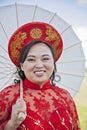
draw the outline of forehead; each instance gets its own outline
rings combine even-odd
[[[38,43],[34,45],[30,48],[30,49],[28,53],[28,54],[32,54],[31,53],[38,55],[36,54],[46,54],[44,53],[48,54],[51,54],[52,56],[52,53],[50,49],[46,44],[42,43]]]

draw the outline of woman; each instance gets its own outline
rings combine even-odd
[[[6,88],[0,92],[0,130],[80,130],[78,116],[74,102],[72,98],[69,93],[65,90],[56,86],[55,85],[53,81],[54,81],[56,69],[56,62],[59,58],[62,52],[63,46],[62,40],[60,35],[52,26],[45,23],[35,22],[34,23],[30,23],[25,25],[21,27],[14,33],[9,41],[8,52],[9,50],[9,55],[12,61],[17,67],[18,73],[21,80],[15,84]],[[19,116],[22,115],[23,117]],[[23,92],[22,91],[23,88]]]

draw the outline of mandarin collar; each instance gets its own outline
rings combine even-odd
[[[25,79],[24,82],[24,89],[28,89],[29,88],[37,90],[44,90],[50,88],[51,84],[50,85],[50,80],[48,80],[40,89],[40,86],[39,85],[34,83],[27,79]]]

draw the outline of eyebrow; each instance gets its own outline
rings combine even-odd
[[[36,57],[33,55],[29,55],[26,57]]]
[[[35,58],[35,56],[33,55],[29,55],[26,57],[31,57]],[[51,55],[45,54],[43,54],[42,57],[46,56],[50,56]]]

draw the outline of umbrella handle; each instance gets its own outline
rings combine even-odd
[[[20,81],[20,99],[23,100],[23,82],[21,78]]]
[[[23,100],[23,82],[21,78],[20,81],[20,99]],[[25,119],[26,115],[24,112],[20,112],[18,115],[18,120],[23,121]]]

